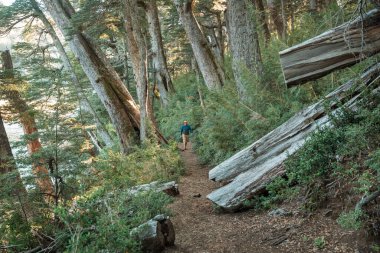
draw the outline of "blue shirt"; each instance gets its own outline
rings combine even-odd
[[[181,132],[181,134],[189,135],[190,132],[192,132],[192,130],[190,126],[191,125],[182,125],[180,130]]]

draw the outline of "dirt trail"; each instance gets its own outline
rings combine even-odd
[[[355,252],[351,233],[341,230],[336,224],[335,218],[322,215],[304,218],[300,214],[286,217],[271,217],[266,212],[259,214],[249,211],[231,214],[218,214],[213,208],[212,204],[207,200],[206,195],[219,186],[217,183],[208,180],[208,168],[200,165],[195,154],[190,150],[186,150],[181,154],[187,171],[180,181],[179,186],[180,194],[170,207],[174,214],[172,218],[176,233],[176,245],[163,251],[167,253],[240,253],[293,252]],[[315,239],[324,237],[323,249],[318,249],[315,245]]]

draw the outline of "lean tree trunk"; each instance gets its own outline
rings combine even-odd
[[[262,66],[261,57],[258,39],[258,35],[254,18],[252,17],[253,9],[253,4],[248,6],[248,1],[242,0],[227,0],[227,9],[228,23],[227,27],[229,35],[229,40],[232,57],[232,67],[237,86],[239,97],[244,100],[247,99],[247,89],[244,83],[244,72],[248,71],[258,75],[262,72]]]
[[[28,153],[32,156],[39,152],[42,146],[38,138],[38,132],[37,127],[33,113],[27,104],[22,98],[20,94],[17,89],[6,89],[4,92],[6,98],[16,114],[17,113],[19,117],[20,122],[23,128],[24,135],[27,136],[27,145]],[[54,192],[54,188],[47,169],[44,165],[45,162],[42,158],[38,161],[33,163],[33,172],[36,176],[36,182],[41,192],[51,196]],[[5,73],[5,77],[11,82],[14,81],[13,66],[12,60],[10,52],[7,50],[1,53]]]
[[[120,141],[122,152],[128,153],[140,134],[140,112],[133,98],[114,69],[109,63],[104,55],[96,45],[80,31],[74,31],[71,35],[67,32],[72,29],[71,22],[71,17],[75,11],[68,0],[43,0],[44,4],[69,43],[71,49],[80,62],[83,69],[106,109],[117,132]]]
[[[171,77],[168,70],[166,58],[164,51],[160,25],[156,0],[149,0],[145,2],[146,9],[145,7],[148,22],[150,38],[151,42],[151,47],[153,63],[157,80],[159,92],[160,92],[160,98],[164,106],[167,106],[168,102],[168,92],[174,92],[174,87],[172,83]]]
[[[204,31],[208,41],[209,45],[212,50],[212,51],[218,62],[223,62],[222,51],[219,44],[219,40],[216,34],[217,30],[213,27],[207,26],[203,26],[203,31]]]
[[[0,112],[0,174],[5,174],[9,172],[17,170],[14,160],[11,148],[8,137],[6,133],[2,117]]]
[[[285,25],[283,22],[283,18],[281,14],[280,13],[281,2],[279,2],[275,0],[267,0],[267,5],[269,10],[270,16],[277,32],[279,38],[280,38],[283,40],[287,39],[286,38],[286,30]]]
[[[82,107],[86,111],[90,113],[93,117],[95,121],[99,135],[106,146],[109,147],[113,145],[112,139],[105,127],[89,102],[85,95],[82,91],[83,90],[69,58],[61,42],[54,29],[54,28],[48,20],[45,15],[41,10],[38,4],[35,0],[29,0],[33,7],[34,11],[37,16],[42,22],[45,28],[49,34],[52,39],[53,43],[59,54],[61,60],[65,69],[69,74],[74,85],[78,93]],[[94,145],[98,145],[95,142]]]
[[[266,16],[265,11],[265,6],[264,8],[263,0],[255,0],[253,1],[256,7],[258,14],[258,19],[262,28],[264,34],[264,38],[265,44],[266,46],[269,42],[271,37],[270,32],[268,25]]]
[[[364,15],[362,20],[360,16],[353,21],[345,23],[320,35],[280,52],[280,60],[286,84],[290,87],[299,84],[321,77],[335,70],[350,66],[370,56],[380,52],[380,9],[375,9]]]
[[[23,184],[14,159],[8,137],[5,131],[4,123],[0,112],[0,177],[0,183],[4,186],[2,194],[4,195],[9,194],[12,202],[16,205],[12,207],[17,209],[20,205],[21,210],[24,215],[26,220],[34,214],[33,209],[32,209],[28,199],[27,192]],[[8,186],[10,189],[8,190]]]
[[[184,28],[190,43],[201,73],[204,79],[205,83],[209,90],[220,90],[224,84],[225,79],[224,72],[220,64],[217,60],[208,44],[207,40],[193,14],[193,8],[192,10],[193,0],[173,0],[180,18],[180,20]]]
[[[269,182],[285,173],[284,161],[302,147],[305,142],[307,137],[313,132],[324,127],[331,127],[330,119],[327,111],[330,111],[333,115],[339,113],[341,104],[347,108],[355,109],[356,103],[364,97],[367,89],[378,92],[380,69],[380,62],[365,72],[358,80],[352,80],[343,85],[328,95],[322,100],[312,105],[298,113],[283,124],[238,153],[212,169],[209,173],[209,178],[218,181],[224,180],[228,181],[232,180],[230,183],[218,189],[207,196],[211,201],[228,211],[233,211],[242,207],[244,201],[261,192]],[[326,111],[326,105],[330,108]]]

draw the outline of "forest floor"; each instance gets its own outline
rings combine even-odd
[[[208,168],[201,165],[198,161],[196,155],[190,150],[181,152],[186,171],[179,184],[180,195],[176,197],[173,203],[169,206],[173,212],[172,220],[176,231],[176,239],[175,246],[166,249],[164,253],[242,253],[293,252],[341,252],[348,253],[353,252],[362,253],[367,251],[361,249],[366,243],[360,239],[366,237],[356,232],[341,229],[336,221],[337,215],[342,210],[335,210],[333,206],[329,206],[308,216],[302,215],[294,204],[288,203],[280,207],[294,213],[290,216],[271,217],[267,211],[258,212],[253,210],[236,213],[219,213],[213,209],[213,205],[205,196],[221,185],[208,180]]]

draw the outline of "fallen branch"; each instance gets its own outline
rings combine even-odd
[[[380,196],[380,190],[378,190],[372,193],[367,196],[363,196],[361,200],[356,204],[355,209],[356,210],[361,210],[363,206],[367,205],[370,202],[374,200],[378,197]]]

